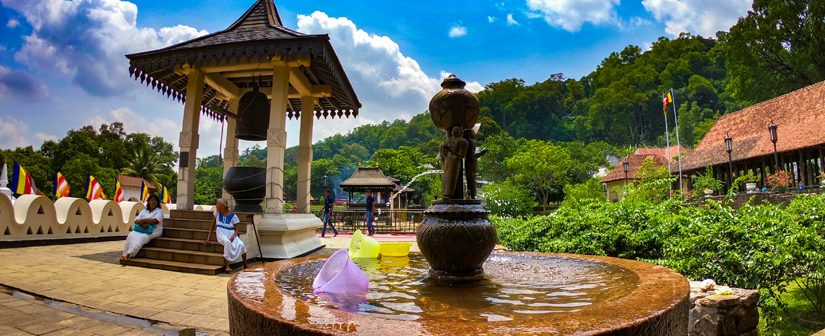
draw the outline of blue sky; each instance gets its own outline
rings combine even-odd
[[[545,80],[552,72],[578,78],[592,71],[610,53],[631,44],[644,48],[661,36],[673,38],[682,32],[712,36],[719,30],[726,30],[750,9],[751,0],[523,0],[501,1],[314,1],[276,0],[282,20],[287,27],[308,33],[327,33],[330,38],[364,106],[360,118],[340,122],[316,121],[314,142],[339,132],[345,132],[361,124],[410,117],[425,110],[429,97],[437,91],[441,76],[453,72],[471,84],[467,86],[478,91],[486,84],[509,78],[520,78],[530,83]],[[78,0],[72,1],[0,0],[0,149],[24,145],[39,146],[46,139],[60,138],[70,129],[104,122],[123,121],[128,131],[145,131],[177,143],[183,107],[128,78],[128,63],[122,54],[155,49],[226,28],[255,1],[251,0],[165,1]],[[199,156],[218,153],[220,125],[203,118]],[[297,121],[288,125],[288,145],[297,144]],[[243,142],[242,148],[254,144]]]

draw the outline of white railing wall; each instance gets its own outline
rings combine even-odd
[[[136,215],[145,208],[142,203],[125,201],[118,203],[107,200],[96,200],[89,202],[83,199],[67,197],[61,198],[54,202],[43,196],[31,195],[21,195],[13,204],[8,197],[0,194],[0,241],[16,241],[102,237],[119,236],[126,236],[133,226]],[[163,211],[168,213],[167,208]]]

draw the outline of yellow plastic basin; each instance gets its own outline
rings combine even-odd
[[[409,254],[412,243],[410,242],[380,242],[380,253],[382,256],[395,257],[401,257],[406,256]]]

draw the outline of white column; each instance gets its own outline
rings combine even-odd
[[[266,206],[265,213],[272,214],[278,214],[283,213],[283,177],[284,153],[286,146],[286,133],[285,128],[287,103],[289,84],[289,74],[287,65],[281,61],[273,61],[273,79],[271,95],[270,117],[269,126],[267,133],[267,165]]]
[[[235,118],[227,117],[226,122],[226,135],[225,142],[226,146],[223,153],[224,176],[226,176],[227,171],[231,168],[237,166],[239,158],[238,147],[238,140],[235,136],[237,127],[237,121]],[[239,98],[235,98],[230,101],[230,108],[237,116],[238,110]],[[222,197],[230,202],[230,206],[234,206],[234,200],[230,194],[223,189]]]
[[[194,209],[194,183],[196,163],[196,155],[199,137],[198,133],[201,102],[204,82],[204,77],[198,68],[194,68],[189,71],[182,127],[179,139],[180,154],[177,193],[177,210],[190,210]]]
[[[313,157],[312,146],[312,139],[314,115],[315,98],[311,96],[302,96],[301,101],[301,106],[300,129],[297,166],[297,207],[299,213],[310,213],[310,203],[311,169]]]

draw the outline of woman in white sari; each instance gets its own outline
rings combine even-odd
[[[139,213],[135,220],[135,225],[132,231],[128,234],[121,258],[122,260],[127,261],[136,255],[142,247],[152,239],[156,238],[162,235],[163,228],[162,224],[163,220],[163,212],[160,203],[159,197],[155,194],[150,194],[147,201],[146,208]]]
[[[226,274],[231,272],[230,263],[242,258],[243,262],[244,268],[248,267],[247,261],[246,248],[242,240],[239,237],[234,225],[240,222],[239,218],[234,212],[230,211],[226,200],[221,198],[217,200],[214,213],[215,221],[204,244],[207,244],[211,238],[212,231],[215,231],[217,241],[224,247],[224,266]]]

